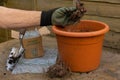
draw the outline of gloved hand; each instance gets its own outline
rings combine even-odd
[[[75,7],[62,7],[64,8],[60,8],[55,11],[52,15],[52,24],[54,25],[61,26],[65,26],[71,24],[75,23],[74,22],[74,21],[70,19],[73,12],[77,10],[76,9]]]
[[[77,17],[76,20],[72,20],[71,15],[74,14],[72,13],[76,11],[76,8],[74,7],[63,7],[61,8],[57,8],[47,11],[42,11],[41,18],[41,26],[53,25],[62,26],[63,26],[63,27],[67,25],[72,24],[81,18],[83,16],[74,16]]]

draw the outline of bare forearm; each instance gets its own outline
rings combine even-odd
[[[39,26],[40,25],[41,11],[29,11],[23,10],[13,9],[2,7],[0,7],[0,28],[13,29],[26,28],[35,26]]]

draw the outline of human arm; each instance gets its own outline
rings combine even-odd
[[[80,9],[76,9],[75,7],[67,7],[57,8],[46,11],[29,11],[25,10],[13,9],[4,7],[0,7],[0,28],[13,29],[27,28],[36,26],[40,26],[55,25],[65,27],[63,26],[69,25],[74,23],[81,18],[86,11],[83,6],[82,4],[80,7]],[[72,14],[75,12],[75,15]]]
[[[39,26],[40,24],[41,11],[31,11],[16,9],[8,8],[0,6],[0,28],[9,29],[16,29],[23,28],[27,28],[35,26]]]

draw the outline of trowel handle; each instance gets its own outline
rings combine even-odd
[[[27,29],[21,29],[19,33],[20,46],[24,47],[23,46],[23,38],[25,34],[26,30]]]
[[[21,29],[19,35],[19,39],[23,39],[24,35],[26,31],[26,29]]]

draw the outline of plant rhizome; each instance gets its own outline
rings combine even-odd
[[[50,78],[51,76],[51,78],[58,77],[63,77],[68,74],[70,73],[70,71],[69,66],[64,63],[61,59],[60,56],[56,56],[59,58],[56,60],[56,64],[53,65],[49,67],[47,72]],[[69,18],[70,16],[70,20],[74,21],[74,23],[79,22],[81,18],[84,14],[86,11],[87,10],[83,7],[83,3],[80,2],[80,0],[76,0],[76,10],[73,12],[69,12],[68,10],[68,15],[70,15]],[[72,33],[74,31],[75,32],[79,32],[75,30],[78,30],[76,29],[71,29]],[[67,27],[63,27],[65,31],[66,29],[67,31]],[[75,26],[74,28],[76,28]]]

